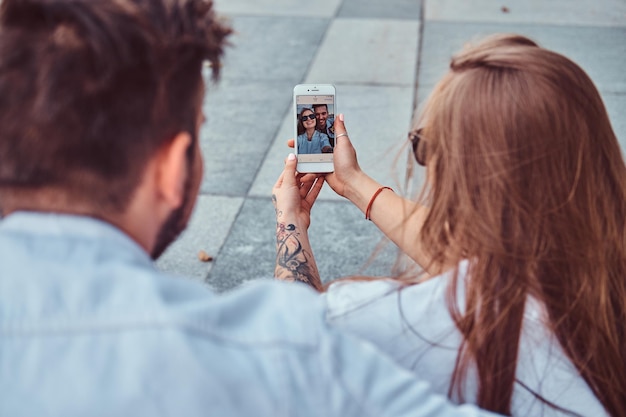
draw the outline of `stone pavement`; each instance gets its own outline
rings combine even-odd
[[[397,190],[414,191],[424,179],[422,169],[415,169],[408,183],[406,135],[415,109],[445,72],[451,55],[465,43],[495,32],[514,32],[527,35],[546,47],[566,55],[585,69],[598,86],[609,112],[614,129],[626,153],[626,0],[323,0],[304,2],[296,0],[216,0],[216,9],[230,20],[237,32],[231,39],[234,46],[227,51],[221,83],[209,88],[204,108],[208,121],[201,131],[201,144],[205,160],[205,174],[200,197],[188,229],[157,263],[164,270],[201,280],[221,292],[250,279],[272,277],[275,253],[275,218],[270,198],[272,185],[282,169],[283,160],[290,151],[284,142],[291,137],[291,106],[293,85],[300,83],[333,83],[337,89],[337,109],[342,113],[363,169],[383,184],[392,186]],[[313,210],[310,238],[323,281],[357,273],[385,276],[396,257],[396,250],[391,243],[377,249],[382,236],[360,211],[325,187]],[[196,255],[201,249],[215,257],[211,263],[200,262]],[[374,250],[379,255],[368,263]]]

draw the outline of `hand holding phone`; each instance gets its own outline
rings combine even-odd
[[[334,136],[333,122],[336,111],[336,91],[334,86],[329,84],[300,84],[295,86],[293,91],[294,115],[294,127],[295,149],[298,160],[297,168],[298,172],[324,173],[333,171],[333,162]]]

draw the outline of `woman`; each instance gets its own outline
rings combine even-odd
[[[329,139],[327,135],[316,130],[316,125],[317,123],[314,112],[308,108],[303,108],[300,113],[298,123],[298,135],[297,139],[298,147],[298,153],[303,154],[309,154],[332,153],[333,151]]]
[[[433,387],[459,402],[469,402],[506,415],[626,416],[626,166],[601,99],[590,78],[573,62],[518,35],[494,36],[452,58],[449,72],[434,89],[411,136],[417,160],[426,164],[428,185],[416,204],[382,187],[360,170],[340,116],[336,125],[335,172],[325,177],[331,187],[359,207],[379,228],[433,278],[419,285],[415,276],[403,276],[390,280],[336,282],[325,293],[331,322],[374,342],[399,362],[433,383]],[[291,231],[278,237],[277,277],[304,280],[295,274],[300,271],[314,287],[321,288],[306,236],[310,210],[321,185],[309,176],[297,176],[290,160],[274,189],[279,225],[289,223]],[[300,260],[310,267],[290,270],[285,261],[297,240],[302,245]]]

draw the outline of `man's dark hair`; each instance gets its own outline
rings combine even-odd
[[[322,107],[326,107],[327,110],[328,108],[327,104],[313,104],[313,110],[315,110],[317,108]]]
[[[216,19],[209,0],[3,0],[0,9],[0,200],[16,193],[33,193],[45,189],[66,193],[71,202],[75,199],[97,206],[102,210],[123,211],[137,185],[148,160],[160,147],[182,131],[187,131],[195,138],[196,122],[203,90],[202,65],[208,59],[214,80],[218,77],[225,39],[232,30]]]

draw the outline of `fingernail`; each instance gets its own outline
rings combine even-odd
[[[295,154],[291,153],[288,156],[288,160],[290,160],[291,161],[296,159],[296,158]]]
[[[338,116],[339,120],[342,122],[344,122],[344,116],[341,112]]]

